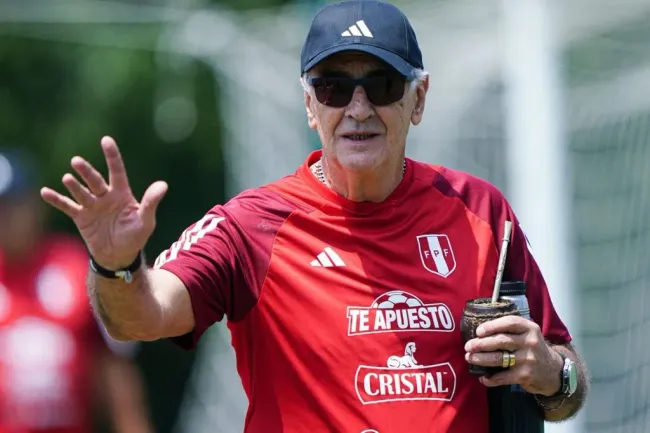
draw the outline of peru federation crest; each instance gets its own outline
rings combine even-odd
[[[429,234],[417,236],[417,240],[422,263],[425,269],[430,272],[445,278],[452,274],[456,267],[456,262],[450,241],[447,235],[441,234]]]

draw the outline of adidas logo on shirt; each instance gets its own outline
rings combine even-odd
[[[323,252],[318,255],[316,260],[311,261],[311,267],[340,267],[345,266],[344,262],[338,254],[330,247],[326,247]]]
[[[363,20],[356,21],[356,24],[351,26],[345,31],[340,35],[344,37],[360,36],[364,36],[369,38],[373,38],[373,35]]]

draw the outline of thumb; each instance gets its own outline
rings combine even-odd
[[[139,215],[145,226],[152,227],[155,225],[155,216],[158,206],[168,190],[168,186],[166,182],[162,181],[158,181],[151,184],[144,194],[140,204]]]

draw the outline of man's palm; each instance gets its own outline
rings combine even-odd
[[[85,184],[80,183],[72,174],[63,175],[63,182],[74,200],[47,188],[41,189],[41,196],[49,204],[65,213],[74,221],[90,252],[99,264],[110,269],[118,269],[129,265],[143,248],[155,227],[155,210],[168,189],[165,182],[156,182],[147,189],[140,204],[133,196],[119,150],[114,140],[109,137],[104,137],[101,142],[108,169],[109,179],[108,184],[101,174],[85,160],[75,156],[70,163]]]

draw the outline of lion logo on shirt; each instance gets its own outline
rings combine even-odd
[[[405,345],[404,355],[391,355],[386,362],[387,367],[379,367],[362,365],[358,367],[355,377],[355,387],[358,398],[364,405],[397,401],[435,400],[442,401],[451,401],[454,395],[456,386],[456,374],[449,362],[432,365],[419,365],[415,358],[416,346],[414,342],[410,342]]]

